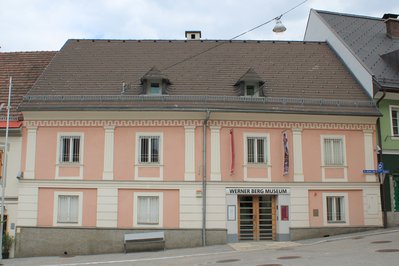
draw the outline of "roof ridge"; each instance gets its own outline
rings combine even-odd
[[[216,43],[220,42],[221,43],[225,42],[226,43],[326,43],[323,41],[314,41],[292,40],[240,40],[218,39],[204,39],[196,40],[174,39],[70,39],[66,42],[74,42],[72,41],[79,42],[99,42],[103,43],[105,42],[109,43],[114,42],[122,42],[122,43],[126,42],[149,43],[165,43],[163,42],[170,43],[174,42],[183,43],[197,43],[201,42]]]
[[[370,19],[384,21],[384,19],[378,17],[374,17],[365,15],[360,15],[347,13],[343,13],[331,11],[323,10],[313,9],[318,13],[324,13],[332,15],[346,16],[358,18]]]

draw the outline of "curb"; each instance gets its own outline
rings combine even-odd
[[[350,239],[355,237],[364,236],[370,236],[384,234],[394,233],[399,232],[399,229],[389,229],[391,230],[377,231],[372,232],[370,231],[362,232],[358,233],[354,233],[349,235],[347,234],[344,235],[346,236],[337,236],[329,237],[317,240],[317,241],[309,243],[305,243],[298,241],[294,241],[297,243],[299,243],[304,246],[309,246],[327,242],[331,242],[336,241]],[[303,241],[310,241],[308,240],[300,240]]]

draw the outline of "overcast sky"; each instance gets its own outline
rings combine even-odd
[[[0,52],[14,51],[59,50],[66,41],[71,38],[94,39],[184,39],[184,31],[189,30],[202,30],[202,39],[230,39],[285,12],[304,1],[301,0],[157,0],[0,0]],[[276,23],[272,22],[239,38],[241,39],[276,40],[302,40],[304,34],[309,13],[311,8],[330,11],[380,17],[385,13],[392,13],[399,14],[399,0],[308,0],[307,2],[283,16],[282,21],[287,28],[287,32],[277,35],[271,31]]]

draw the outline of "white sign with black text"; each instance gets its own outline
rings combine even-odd
[[[289,188],[285,188],[275,187],[277,188],[271,187],[273,188],[268,187],[262,188],[263,187],[253,188],[248,188],[239,187],[235,188],[226,188],[226,194],[240,194],[259,195],[267,195],[286,194],[290,194],[290,190]]]

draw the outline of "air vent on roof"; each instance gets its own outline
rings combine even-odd
[[[186,31],[185,34],[186,39],[189,40],[197,40],[201,39],[201,31]]]
[[[388,37],[393,38],[399,38],[399,20],[397,19],[399,15],[395,14],[384,14],[383,19],[387,19],[385,20],[386,26],[386,33]]]

